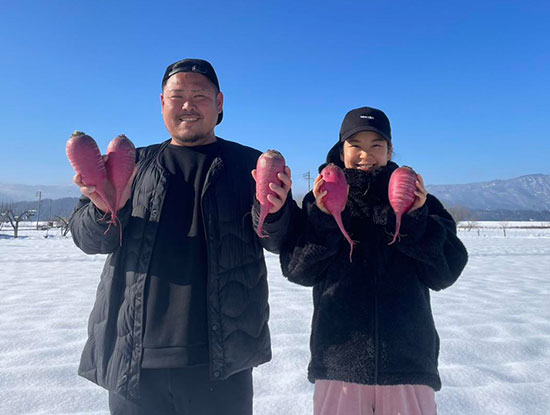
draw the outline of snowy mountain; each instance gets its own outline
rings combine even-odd
[[[38,201],[38,196],[37,194],[40,190],[42,199],[58,199],[70,197],[80,197],[80,191],[77,186],[73,184],[61,185],[30,185],[16,184],[0,183],[0,203],[10,203],[24,201]]]
[[[538,174],[533,174],[510,179],[466,184],[448,185],[427,185],[427,191],[436,196],[447,206],[463,206],[473,210],[516,210],[545,211],[550,210],[550,175]]]

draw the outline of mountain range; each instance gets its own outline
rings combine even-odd
[[[433,185],[427,186],[428,192],[439,198],[445,205],[462,206],[478,210],[530,210],[541,211],[550,210],[550,175],[533,174],[510,179],[466,184],[446,185]]]
[[[467,217],[460,219],[491,220],[527,220],[550,221],[550,175],[538,174],[532,174],[510,179],[464,184],[442,185],[428,185],[426,190],[438,198],[448,208],[453,211],[462,210]],[[0,183],[0,208],[8,206],[18,210],[37,209],[38,205],[38,196],[37,192],[41,191],[41,218],[52,219],[56,216],[66,217],[70,215],[80,195],[78,188],[73,185],[49,186],[37,186],[8,184]]]
[[[550,221],[550,175],[538,174],[532,174],[510,179],[465,184],[445,185],[435,185],[427,186],[428,192],[438,197],[446,207],[454,213],[462,210],[460,215],[455,214],[455,219],[460,220],[516,221]]]

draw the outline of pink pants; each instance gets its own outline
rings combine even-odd
[[[397,385],[393,386],[361,385],[339,381],[317,380],[315,384],[314,397],[314,415],[424,415],[437,415],[434,389],[424,385]]]

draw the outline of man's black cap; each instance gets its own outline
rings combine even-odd
[[[340,142],[343,142],[352,136],[352,135],[362,131],[373,131],[379,134],[391,144],[391,128],[389,120],[383,111],[369,107],[362,107],[349,111],[346,115],[342,123],[340,131]]]
[[[162,91],[168,79],[175,74],[181,72],[192,72],[200,74],[208,78],[213,83],[219,93],[220,89],[218,79],[213,67],[208,61],[200,59],[188,58],[175,62],[168,66],[162,80]],[[223,110],[218,116],[217,124],[221,123],[223,116]]]

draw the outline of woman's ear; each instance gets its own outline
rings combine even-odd
[[[344,161],[344,143],[342,143],[339,147],[339,153],[340,159],[343,163]]]

